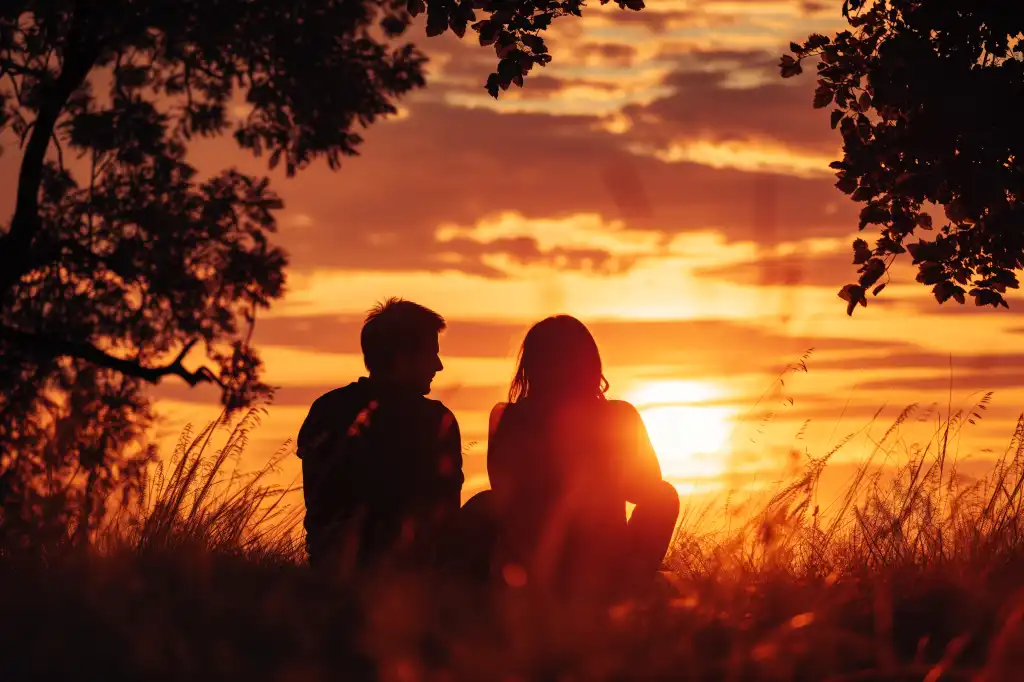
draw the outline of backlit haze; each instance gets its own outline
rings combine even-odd
[[[965,427],[956,446],[960,456],[981,460],[1007,445],[1024,396],[1021,301],[1010,298],[1011,311],[937,305],[909,268],[896,268],[884,295],[848,318],[836,291],[856,278],[850,243],[856,232],[857,207],[836,189],[828,163],[838,157],[840,137],[829,128],[828,113],[812,110],[813,72],[783,82],[775,66],[790,41],[841,28],[840,3],[809,0],[652,0],[640,14],[594,5],[579,19],[556,20],[548,42],[555,61],[494,102],[482,88],[495,53],[449,35],[427,41],[419,24],[412,34],[431,56],[428,87],[402,102],[400,114],[367,130],[361,154],[334,173],[319,165],[290,180],[274,172],[274,185],[285,201],[278,242],[290,252],[289,294],[260,318],[255,335],[270,383],[282,387],[248,450],[256,467],[295,434],[313,399],[363,373],[357,335],[365,312],[377,299],[396,294],[434,308],[449,320],[440,345],[445,366],[431,393],[456,412],[467,447],[465,496],[487,487],[485,461],[487,412],[506,393],[518,344],[530,323],[550,314],[568,312],[590,325],[602,350],[612,397],[629,399],[641,409],[666,473],[684,491],[715,491],[775,481],[794,461],[792,448],[818,456],[853,432],[857,433],[836,459],[838,481],[851,470],[840,465],[865,455],[907,404],[970,407],[988,388],[997,391],[982,421]],[[157,434],[171,444],[187,421],[200,427],[218,414],[216,391],[167,380],[154,391],[165,419]],[[266,162],[249,158],[228,138],[196,145],[193,157],[202,169],[236,165],[247,172],[262,172]],[[926,440],[936,423],[935,416],[906,424],[903,441]],[[813,346],[807,369],[775,380]],[[288,457],[281,476],[296,476],[298,461]]]

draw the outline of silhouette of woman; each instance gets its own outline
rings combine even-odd
[[[508,403],[496,404],[490,416],[487,464],[492,489],[467,502],[466,512],[487,508],[486,515],[496,519],[499,537],[492,562],[500,568],[520,567],[528,582],[542,589],[569,595],[616,594],[653,578],[667,550],[680,507],[676,489],[663,480],[659,464],[637,410],[628,402],[605,399],[607,384],[597,344],[587,328],[572,316],[560,315],[541,320],[528,331],[520,350],[518,367],[510,389]],[[627,523],[626,501],[636,505]]]

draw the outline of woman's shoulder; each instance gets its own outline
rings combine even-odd
[[[603,430],[604,426],[615,424],[621,426],[640,422],[640,416],[638,411],[630,402],[623,400],[597,400],[574,403],[566,405],[560,416],[561,420],[576,423],[589,423],[599,430]]]
[[[636,407],[628,401],[622,400],[596,400],[583,403],[576,403],[562,406],[569,411],[567,416],[579,417],[589,414],[597,416],[606,416],[617,417],[621,419],[641,419]],[[520,403],[499,402],[491,408],[489,420],[492,431],[503,418],[512,414],[523,412],[522,417],[537,413]]]
[[[488,430],[489,436],[493,436],[497,429],[498,425],[509,406],[509,402],[499,402],[492,407],[489,417]]]
[[[625,400],[610,400],[604,401],[604,402],[610,412],[627,417],[634,417],[639,418],[639,412],[633,404]]]

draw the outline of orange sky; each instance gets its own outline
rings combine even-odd
[[[834,188],[828,163],[837,156],[840,137],[829,128],[828,113],[811,109],[813,75],[782,81],[775,66],[789,41],[840,27],[839,3],[811,0],[655,0],[640,14],[592,6],[583,20],[558,20],[549,41],[555,62],[494,102],[482,88],[495,54],[450,36],[421,42],[431,57],[429,87],[402,102],[401,114],[368,130],[361,157],[346,161],[337,174],[317,166],[292,179],[271,175],[287,206],[279,216],[280,242],[291,254],[288,296],[260,319],[256,335],[271,383],[283,387],[251,446],[256,466],[295,433],[312,399],[359,376],[358,329],[364,311],[378,298],[397,294],[436,308],[450,323],[441,345],[446,366],[433,392],[456,412],[467,444],[467,495],[487,485],[484,465],[486,414],[507,389],[516,347],[529,323],[557,311],[575,314],[591,326],[604,354],[613,397],[689,404],[648,415],[667,473],[679,479],[730,474],[729,486],[772,479],[785,463],[790,446],[819,455],[845,435],[866,426],[879,407],[887,406],[877,426],[851,441],[845,458],[861,456],[907,403],[968,405],[988,388],[997,392],[984,421],[965,431],[958,449],[979,458],[1008,443],[1024,392],[1024,354],[1019,350],[1024,321],[1014,299],[1009,312],[938,306],[908,269],[899,269],[882,298],[849,318],[835,292],[856,277],[850,250],[858,208]],[[168,381],[154,392],[165,419],[159,435],[175,436],[187,420],[202,425],[216,414],[215,393]],[[232,165],[257,173],[265,168],[225,139],[196,145],[193,157],[202,170]],[[810,372],[787,380],[786,391],[753,406],[779,373],[811,346]],[[934,419],[908,426],[908,442],[931,429]],[[0,157],[4,177],[13,177],[15,154]],[[758,426],[766,411],[778,412],[767,430]],[[799,441],[795,437],[805,419],[813,420]]]

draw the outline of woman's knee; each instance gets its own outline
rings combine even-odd
[[[493,505],[494,492],[490,489],[481,491],[470,497],[462,507],[464,510],[468,508],[486,507]]]
[[[493,492],[489,490],[484,490],[472,496],[461,508],[459,512],[460,516],[465,518],[482,519],[492,519],[496,513],[496,509]]]
[[[464,530],[472,533],[487,532],[493,531],[498,521],[497,510],[492,490],[485,490],[474,495],[463,505],[458,514],[459,524]]]
[[[659,515],[671,516],[673,519],[677,518],[680,510],[680,501],[678,492],[672,484],[663,480],[656,485],[652,491],[652,503],[655,508],[658,509]]]

